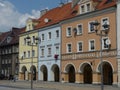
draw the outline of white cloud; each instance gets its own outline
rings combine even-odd
[[[7,1],[0,0],[0,32],[3,32],[8,31],[13,27],[20,27],[25,26],[25,24],[26,20],[30,17],[31,18],[38,18],[40,15],[40,11],[34,10],[31,11],[31,14],[25,13],[26,14],[22,14],[15,9],[14,5]]]

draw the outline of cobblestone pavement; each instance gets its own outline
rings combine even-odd
[[[101,89],[100,85],[91,85],[93,84],[89,85],[81,84],[65,83],[51,82],[46,82],[38,81],[34,81],[33,86],[34,90],[40,89],[39,90],[42,88],[45,88],[45,90],[89,90],[87,89],[92,90],[101,90]],[[15,81],[17,82],[9,81],[5,80],[7,81],[1,80],[0,81],[0,86],[2,86],[16,88],[27,89],[25,90],[30,89],[31,85],[30,81]],[[105,90],[120,90],[120,88],[119,88],[116,86],[106,86],[105,84],[104,89]]]

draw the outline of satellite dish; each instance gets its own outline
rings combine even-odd
[[[44,21],[46,23],[50,20],[47,18],[45,18]]]
[[[108,38],[106,41],[107,46],[108,45],[112,44],[111,43],[111,42]]]

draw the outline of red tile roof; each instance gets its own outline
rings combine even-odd
[[[36,27],[36,29],[41,28],[55,24],[61,21],[61,19],[62,21],[64,17],[68,14],[70,9],[71,9],[71,3],[68,3],[64,5],[63,6],[54,8],[46,12],[46,14],[45,14],[40,18],[39,19],[39,23]],[[50,20],[50,21],[46,23],[44,20],[46,19]]]
[[[21,28],[14,28],[13,26],[12,30],[1,34],[0,37],[0,46],[7,45],[9,45],[19,43],[19,36],[22,30]],[[12,39],[8,44],[7,41],[7,37],[10,37],[8,36],[12,37]]]
[[[100,2],[99,3],[96,8],[99,10],[111,7],[116,5],[117,0],[113,0],[109,2],[109,0],[103,0]]]
[[[69,3],[62,5],[64,6],[54,8],[46,12],[46,14],[45,14],[41,17],[38,19],[33,19],[33,22],[39,22],[37,26],[36,24],[35,28],[34,26],[35,30],[49,26],[56,24],[63,20],[72,18],[78,15],[78,13],[77,13],[79,9],[79,5],[77,4],[73,9],[72,7],[72,3],[71,2]],[[96,7],[96,10],[99,10],[111,7],[116,5],[116,0],[114,0],[111,2],[109,2],[107,3],[108,0],[100,0],[102,1],[97,0],[93,0],[93,1],[98,3]],[[24,29],[21,33],[24,33],[25,31],[25,26]],[[48,22],[45,22],[45,19],[48,19]]]

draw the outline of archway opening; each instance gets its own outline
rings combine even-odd
[[[88,64],[86,64],[83,69],[83,73],[84,81],[85,84],[92,84],[92,69],[90,65]]]
[[[74,83],[75,81],[75,69],[73,65],[68,65],[67,72],[68,70],[68,80],[70,83]]]
[[[47,81],[48,79],[48,71],[46,66],[44,64],[41,68],[41,70],[43,74],[43,81]]]
[[[60,71],[58,65],[53,65],[52,70],[54,74],[54,80],[55,82],[59,82],[60,78]]]
[[[34,75],[32,76],[33,77],[33,80],[36,80],[36,67],[34,66],[32,66],[30,70],[32,70],[33,71],[32,74]],[[33,69],[33,70],[32,69]]]
[[[27,70],[25,66],[23,66],[22,69],[23,76],[23,80],[27,79],[26,78],[26,76],[27,72],[26,74]]]
[[[112,68],[110,64],[106,62],[107,63],[103,63],[103,83],[106,85],[112,85],[113,81],[113,72]]]

